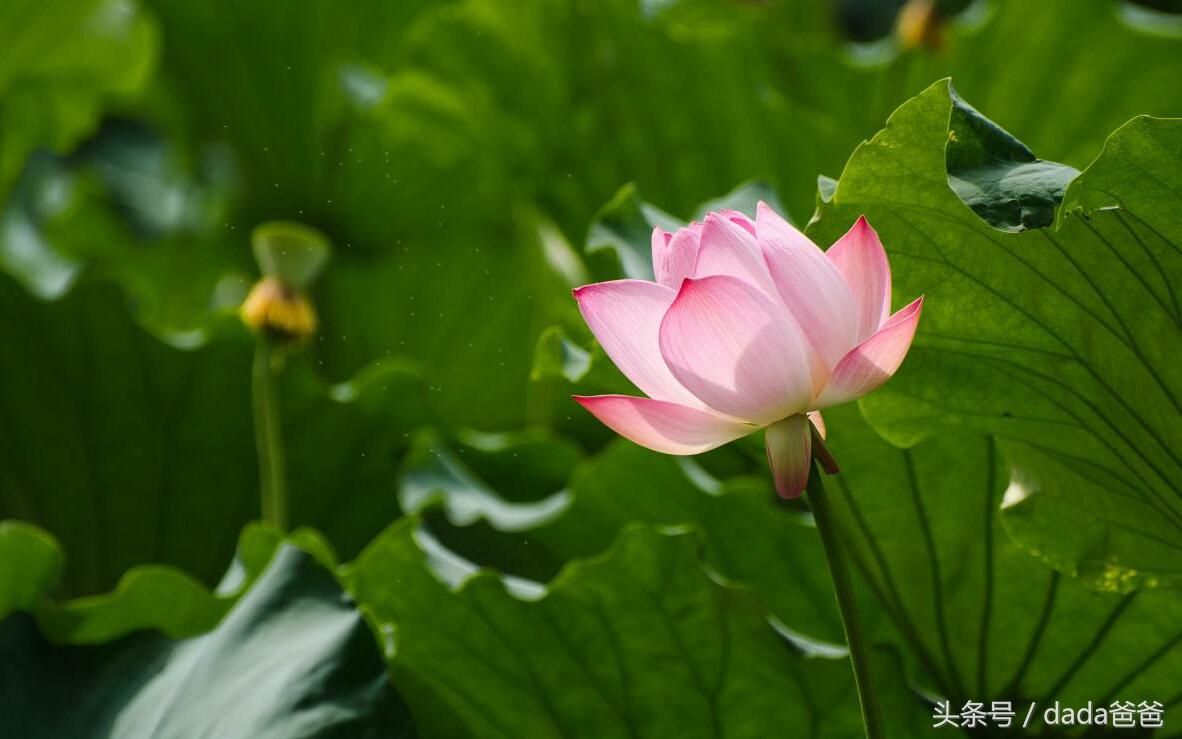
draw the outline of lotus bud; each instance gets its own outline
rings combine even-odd
[[[323,269],[331,253],[327,238],[317,230],[297,223],[278,221],[261,224],[252,233],[252,248],[263,276],[254,286],[238,311],[244,323],[254,330],[283,341],[297,341],[311,336],[317,328],[317,317],[314,307],[305,292]]]

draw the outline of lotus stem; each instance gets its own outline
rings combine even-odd
[[[277,380],[277,370],[274,364],[274,350],[271,342],[266,336],[260,336],[256,345],[252,374],[253,413],[260,477],[261,510],[263,521],[283,531],[287,529],[287,492],[283,444],[281,436],[280,413],[276,384]]]
[[[884,735],[880,711],[872,682],[870,660],[870,646],[863,631],[847,561],[832,517],[832,513],[820,469],[815,464],[807,486],[807,496],[822,543],[834,588],[846,638],[859,699],[865,732],[868,739],[883,739]]]

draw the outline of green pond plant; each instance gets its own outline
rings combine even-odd
[[[256,440],[260,471],[261,508],[264,521],[282,530],[288,526],[288,498],[281,425],[280,407],[276,385],[285,360],[284,352],[311,337],[317,329],[316,313],[306,291],[325,266],[331,253],[328,239],[316,229],[293,222],[274,221],[261,224],[252,231],[252,248],[262,276],[249,293],[239,310],[242,321],[256,333],[257,343],[252,372],[252,394]]]

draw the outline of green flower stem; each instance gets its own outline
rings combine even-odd
[[[848,566],[835,526],[820,469],[814,464],[807,486],[807,496],[822,543],[833,583],[847,641],[862,713],[864,727],[868,739],[880,739],[884,737],[880,712],[871,677],[870,660],[870,646],[863,632]]]
[[[259,337],[253,362],[252,385],[254,423],[260,475],[261,507],[263,521],[285,531],[287,526],[287,493],[283,444],[282,442],[278,399],[276,387],[277,371],[274,365],[274,349],[267,337]]]

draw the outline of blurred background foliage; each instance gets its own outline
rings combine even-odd
[[[628,273],[652,223],[685,221],[720,199],[747,208],[760,197],[778,202],[801,227],[849,156],[903,103],[946,76],[966,100],[1070,179],[1098,155],[1108,135],[1134,116],[1182,114],[1182,17],[1173,3],[1105,0],[935,2],[882,0],[285,0],[7,0],[0,16],[0,516],[39,525],[61,544],[22,523],[0,528],[0,612],[29,609],[52,642],[101,644],[144,628],[198,640],[177,649],[131,636],[98,654],[25,655],[0,681],[126,658],[148,670],[191,651],[220,666],[225,612],[278,621],[290,603],[274,593],[236,600],[257,576],[279,593],[294,570],[332,570],[363,605],[423,736],[498,735],[515,716],[543,716],[520,736],[556,736],[594,715],[583,736],[696,736],[669,708],[621,703],[612,677],[592,674],[577,695],[597,694],[595,710],[555,694],[543,678],[585,663],[597,643],[576,613],[593,601],[622,622],[606,627],[638,651],[649,628],[629,607],[620,568],[635,570],[641,591],[675,571],[668,595],[677,615],[705,609],[721,621],[687,625],[686,690],[713,674],[715,717],[737,735],[763,736],[740,716],[810,717],[802,733],[849,736],[849,676],[830,651],[842,638],[820,552],[807,519],[773,504],[755,441],[684,461],[658,456],[613,438],[567,400],[572,390],[628,388],[593,345],[569,295],[571,286]],[[1178,599],[1169,593],[1097,594],[1011,545],[997,509],[1009,472],[991,437],[1004,429],[971,424],[903,453],[876,436],[853,408],[840,411],[841,513],[863,570],[867,617],[885,648],[881,668],[937,696],[1100,699],[1116,673],[1160,701],[1178,673]],[[262,574],[279,535],[239,534],[258,514],[258,475],[251,433],[250,360],[254,342],[233,313],[256,277],[247,239],[255,224],[280,218],[317,226],[334,242],[334,258],[312,292],[321,328],[286,369],[281,393],[294,525],[314,528],[295,538],[320,561],[280,560]],[[432,616],[472,611],[491,613],[488,624],[444,623],[475,640],[452,655]],[[780,641],[760,625],[769,617],[815,660],[786,651],[777,669],[756,664]],[[358,709],[358,721],[413,732],[403,706]],[[374,667],[351,652],[340,657],[348,705]],[[922,702],[902,693],[891,705],[898,726],[924,726]],[[705,646],[720,629],[734,633],[740,657],[729,666]],[[141,707],[170,677],[130,682],[121,700]],[[504,582],[527,591],[562,574],[543,600],[524,605],[501,591]],[[812,232],[831,240],[846,214],[837,202]],[[548,617],[566,624],[543,649],[529,641]],[[961,149],[966,180],[996,152]],[[237,551],[240,586],[210,592]],[[744,697],[771,684],[787,699],[778,709]],[[876,418],[906,437],[889,395]],[[30,624],[14,620],[9,642],[29,650]],[[779,684],[803,673],[816,678],[817,695]],[[461,674],[474,653],[495,655],[480,673]],[[477,567],[494,568],[459,593],[449,591]],[[657,533],[675,525],[697,531],[697,542]],[[416,635],[404,652],[388,647],[392,633]],[[887,504],[912,499],[918,519]],[[306,581],[324,603],[336,591]],[[536,664],[511,658],[537,648]],[[327,621],[361,616],[317,611]],[[680,717],[698,717],[695,697]]]

